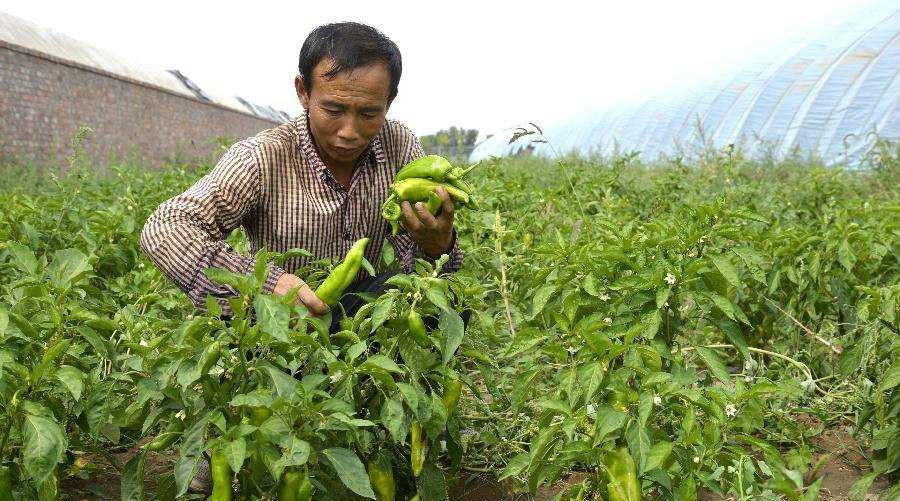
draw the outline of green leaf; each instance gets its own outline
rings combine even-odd
[[[442,310],[439,318],[439,322],[438,326],[443,335],[441,346],[442,361],[445,365],[452,359],[456,351],[460,345],[464,337],[464,324],[459,314],[453,310]]]
[[[66,388],[71,393],[75,400],[80,400],[84,387],[84,373],[80,370],[74,367],[66,365],[62,365],[56,370],[55,375]]]
[[[281,342],[289,342],[289,326],[291,310],[290,307],[284,304],[276,297],[266,294],[262,294],[257,296],[254,302],[254,307],[258,324],[262,330]]]
[[[856,256],[852,250],[847,239],[843,239],[838,248],[838,262],[845,268],[847,272],[851,272],[857,260]]]
[[[285,449],[282,455],[273,465],[273,472],[276,477],[280,477],[284,469],[291,466],[301,466],[306,464],[312,451],[311,445],[307,442],[292,435],[289,447]]]
[[[730,383],[730,377],[726,367],[716,353],[710,349],[702,347],[697,347],[696,350],[706,366],[711,372],[713,376],[726,383]]]
[[[717,255],[710,257],[715,267],[728,283],[734,287],[738,287],[740,284],[738,273],[736,269],[726,255]]]
[[[622,428],[628,417],[627,413],[618,411],[609,405],[604,404],[598,406],[596,410],[595,434],[594,443],[602,442],[603,438]]]
[[[402,373],[402,369],[391,359],[386,356],[381,354],[370,356],[360,367],[361,370],[371,367],[375,367],[389,372]]]
[[[838,367],[839,372],[842,378],[845,378],[859,369],[862,362],[863,355],[866,349],[866,343],[858,342],[845,349],[840,356]]]
[[[36,387],[42,378],[46,370],[55,359],[61,354],[66,351],[71,343],[71,339],[62,339],[46,350],[39,364],[34,367],[31,376],[31,384]]]
[[[144,478],[144,468],[146,460],[146,450],[142,449],[139,453],[131,458],[126,464],[122,472],[121,483],[121,497],[122,501],[145,501],[145,497],[143,484]]]
[[[374,331],[388,320],[393,312],[394,296],[383,295],[376,303],[371,318],[371,327],[370,332],[376,332]]]
[[[405,414],[402,402],[395,398],[388,398],[382,406],[380,419],[382,423],[391,435],[396,443],[401,443],[406,437],[408,430],[408,426],[405,419]]]
[[[186,493],[193,477],[196,472],[197,465],[199,460],[199,456],[185,456],[183,455],[177,459],[174,466],[176,486],[176,497],[180,497]]]
[[[231,400],[229,404],[235,407],[245,406],[250,407],[268,407],[272,405],[274,400],[270,390],[261,388],[258,388],[246,394],[235,395]]]
[[[654,444],[649,450],[644,468],[640,471],[640,475],[642,475],[646,472],[662,466],[670,454],[674,445],[672,442],[664,441]]]
[[[225,455],[233,472],[239,472],[247,456],[246,440],[242,437],[238,438],[226,443],[222,448]]]
[[[59,288],[66,288],[70,286],[75,285],[89,274],[93,269],[89,261],[89,257],[77,249],[71,248],[56,251],[53,255],[51,263],[47,267],[46,274],[52,284]]]
[[[14,266],[26,276],[34,275],[37,273],[38,263],[33,251],[28,247],[16,241],[11,241],[6,243],[6,249],[10,252],[11,260]]]
[[[294,377],[280,369],[270,364],[268,364],[264,367],[269,374],[275,387],[276,394],[290,400],[298,391],[302,392],[302,388],[299,383]]]
[[[572,411],[568,404],[558,399],[547,398],[537,401],[537,407],[547,410],[556,411],[552,414],[561,414],[565,416],[571,416]]]
[[[65,434],[57,422],[47,417],[28,414],[23,418],[22,427],[23,445],[21,453],[25,470],[36,484],[42,484],[53,472],[57,464],[62,458],[67,445]]]
[[[887,371],[882,380],[877,387],[879,392],[886,392],[900,384],[900,362],[895,362],[893,366]]]
[[[528,318],[532,319],[539,315],[543,310],[551,297],[552,297],[556,291],[556,285],[546,285],[539,288],[534,295],[533,299],[531,315]]]
[[[343,448],[330,448],[319,451],[328,461],[335,470],[344,485],[353,492],[366,498],[375,499],[375,495],[372,489],[368,475],[362,463],[359,458],[353,451]]]
[[[632,421],[625,434],[626,442],[633,458],[635,458],[639,471],[643,471],[643,468],[647,461],[650,449],[650,438],[645,427],[641,425],[636,421]]]
[[[736,321],[740,321],[748,325],[751,324],[741,309],[726,298],[715,293],[709,292],[705,295],[710,298],[719,309],[730,319]]]
[[[449,500],[446,480],[442,471],[430,461],[426,460],[423,470],[417,481],[417,491],[422,501],[445,501]]]

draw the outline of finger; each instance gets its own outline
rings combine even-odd
[[[455,209],[455,206],[449,194],[444,187],[440,186],[436,191],[442,200],[442,217],[451,223],[452,223]]]
[[[310,312],[312,314],[316,316],[321,316],[328,312],[329,308],[315,293],[305,282],[300,289],[299,296],[300,299]]]
[[[422,225],[419,219],[413,210],[411,205],[408,201],[404,201],[401,205],[401,209],[405,218],[404,222],[404,226],[411,232],[415,233],[421,230]]]
[[[433,229],[437,227],[438,223],[434,216],[429,212],[424,202],[417,202],[415,205],[415,211],[418,217],[419,221],[421,221],[423,227],[430,229]]]

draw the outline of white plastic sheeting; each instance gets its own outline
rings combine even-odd
[[[193,97],[281,123],[290,120],[289,114],[270,107],[253,104],[237,96],[227,96],[198,86],[178,70],[169,71],[142,66],[109,51],[95,47],[58,32],[40,26],[0,11],[0,40],[58,58],[152,85],[183,95]]]
[[[830,163],[853,163],[868,151],[876,138],[900,140],[900,5],[894,0],[887,0],[868,7],[810,41],[772,51],[770,57],[746,66],[741,72],[683,91],[660,94],[642,103],[590,109],[566,121],[549,126],[543,130],[543,141],[535,142],[537,135],[525,136],[510,144],[511,130],[498,132],[477,145],[469,160],[476,161],[487,157],[517,154],[527,148],[535,154],[549,156],[570,152],[610,154],[637,150],[647,160],[686,154],[708,146],[718,148],[738,143],[754,156],[764,153],[782,157],[796,151],[811,153]]]

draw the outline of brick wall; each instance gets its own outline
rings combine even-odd
[[[99,166],[114,160],[131,159],[158,165],[170,159],[193,160],[207,157],[216,150],[213,138],[222,136],[234,139],[242,139],[278,124],[272,121],[123,77],[98,69],[67,61],[26,48],[0,41],[0,159],[62,165],[72,152],[71,140],[83,124],[94,130],[83,145],[86,152]]]

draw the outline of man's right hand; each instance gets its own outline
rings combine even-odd
[[[288,273],[284,273],[278,280],[273,291],[273,295],[280,296],[284,296],[291,290],[295,288],[299,288],[299,292],[297,297],[298,301],[303,303],[313,316],[321,316],[328,312],[329,308],[327,306],[304,281],[295,275]]]

